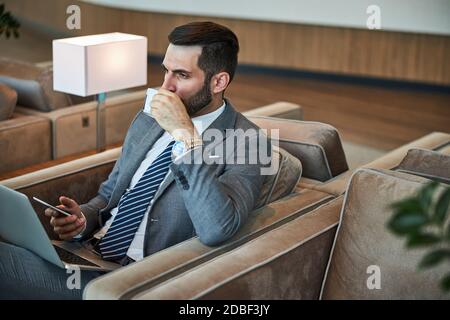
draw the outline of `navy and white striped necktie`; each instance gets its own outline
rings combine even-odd
[[[172,141],[147,169],[136,185],[122,196],[118,204],[118,211],[110,227],[105,235],[101,240],[99,244],[100,251],[103,259],[108,260],[119,260],[125,256],[137,230],[151,201],[159,188],[167,173],[172,160],[171,156],[173,144],[176,142]]]

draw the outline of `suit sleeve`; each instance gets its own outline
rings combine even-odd
[[[237,144],[233,149],[232,153],[226,152],[225,166],[218,163],[208,163],[204,160],[202,148],[192,149],[189,154],[183,155],[182,159],[178,159],[171,165],[171,169],[174,173],[176,182],[180,189],[186,207],[194,226],[196,232],[201,242],[210,246],[218,245],[233,236],[247,220],[250,213],[254,208],[258,199],[260,191],[266,176],[261,173],[261,169],[266,166],[260,162],[252,163],[249,159],[257,153],[256,149],[251,147],[262,136],[256,135],[248,139],[248,144]],[[270,143],[268,141],[269,154],[271,154]],[[236,151],[245,149],[245,153]],[[262,137],[267,140],[266,136]]]

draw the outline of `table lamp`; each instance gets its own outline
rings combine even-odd
[[[96,138],[97,152],[105,150],[105,123],[104,106],[107,92],[145,85],[147,81],[147,37],[115,32],[104,34],[92,35],[53,40],[53,73],[54,90],[81,96],[96,95],[97,104],[96,115]]]

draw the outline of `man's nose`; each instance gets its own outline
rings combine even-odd
[[[162,88],[169,91],[174,92],[176,92],[176,87],[174,79],[168,74],[166,74],[164,78],[164,81],[161,87]]]

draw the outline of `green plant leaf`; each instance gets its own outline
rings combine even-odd
[[[418,198],[412,197],[411,197],[392,203],[390,206],[397,215],[401,212],[413,212],[420,213],[426,216],[426,212],[424,211]]]
[[[436,205],[435,212],[433,216],[433,220],[437,222],[438,224],[442,224],[445,220],[447,216],[449,210],[450,198],[450,188],[447,188],[441,195],[438,200]]]
[[[434,251],[433,251],[425,255],[419,264],[418,268],[423,269],[425,269],[436,265],[442,262],[446,258],[450,258],[450,250],[444,249],[439,249]]]
[[[441,287],[444,292],[449,292],[450,290],[450,274],[447,274],[441,281]]]
[[[393,232],[399,235],[411,233],[416,233],[419,228],[425,225],[428,221],[427,216],[420,212],[412,211],[413,212],[403,211],[398,211],[394,215],[388,223],[388,228]]]
[[[407,242],[407,248],[412,248],[425,246],[433,244],[440,242],[440,237],[430,233],[423,233],[419,232],[411,235],[410,236]]]
[[[419,201],[422,207],[424,212],[429,212],[430,209],[432,204],[433,196],[433,195],[438,184],[438,183],[434,181],[429,183],[419,191],[418,196]]]

